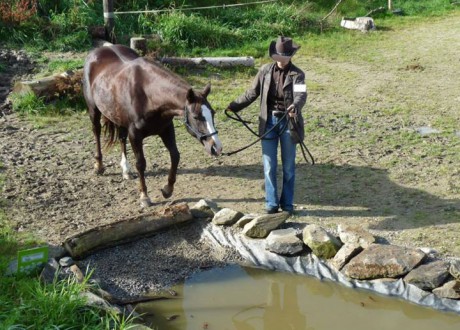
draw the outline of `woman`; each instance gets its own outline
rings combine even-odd
[[[293,215],[294,209],[293,203],[294,197],[295,170],[296,144],[304,139],[304,126],[301,111],[306,102],[307,95],[304,72],[290,61],[300,47],[293,42],[291,38],[279,36],[276,41],[272,41],[269,48],[269,55],[275,61],[260,67],[251,87],[228,106],[228,110],[237,112],[247,107],[260,96],[259,135],[267,134],[262,140],[262,148],[265,184],[265,204],[266,212],[270,214],[278,212],[280,208]],[[281,154],[283,173],[283,182],[281,194],[278,199],[277,182],[277,161],[278,145],[281,145]]]

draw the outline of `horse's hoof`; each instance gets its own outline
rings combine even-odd
[[[149,207],[153,205],[153,204],[149,198],[143,198],[145,199],[141,199],[140,202],[142,208]]]
[[[172,196],[173,190],[174,189],[169,188],[168,185],[165,185],[161,190],[162,194],[164,198],[168,198]]]
[[[123,173],[122,176],[124,180],[129,180],[133,179],[133,177],[131,173]]]
[[[94,168],[94,173],[97,175],[102,175],[105,171],[105,167],[100,167],[97,165],[95,165]]]

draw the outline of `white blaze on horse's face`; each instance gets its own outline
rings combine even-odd
[[[222,144],[220,140],[219,139],[217,134],[215,134],[210,137],[207,138],[204,142],[206,146],[207,151],[211,154],[213,150],[215,154],[216,155],[220,155],[222,151]],[[206,121],[207,132],[211,133],[216,132],[216,130],[213,123],[213,118],[211,110],[204,104],[202,104],[201,107],[202,114]]]

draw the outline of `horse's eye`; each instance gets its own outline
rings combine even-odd
[[[204,121],[205,119],[202,113],[197,113],[199,114],[193,114],[193,118],[198,121]]]

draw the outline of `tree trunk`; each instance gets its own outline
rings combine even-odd
[[[16,82],[13,88],[13,93],[22,94],[30,92],[34,93],[38,97],[43,97],[48,100],[50,100],[59,97],[62,93],[63,90],[69,90],[70,93],[73,85],[79,84],[79,86],[83,70],[81,68],[80,70],[64,72],[64,73],[51,76],[45,77],[30,81],[24,81]],[[78,91],[81,89],[77,87]]]

